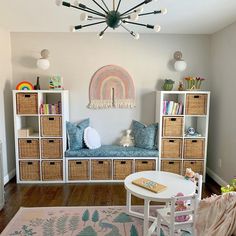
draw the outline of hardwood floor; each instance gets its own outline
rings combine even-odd
[[[5,205],[3,209],[0,213],[0,233],[3,230],[21,206],[26,207],[37,207],[60,206],[82,206],[111,205],[125,205],[126,197],[126,193],[123,184],[42,184],[38,185],[28,184],[17,184],[13,178],[5,187]],[[209,196],[213,193],[220,194],[220,187],[211,178],[207,177],[206,182],[203,186],[203,198]],[[142,200],[133,197],[132,204],[138,205],[142,204]]]

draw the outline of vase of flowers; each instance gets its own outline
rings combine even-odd
[[[173,88],[174,83],[176,82],[170,79],[165,79],[165,81],[163,85],[162,89],[166,91],[171,91]]]
[[[187,91],[188,90],[199,90],[201,87],[202,81],[206,80],[205,79],[200,77],[187,77],[185,78],[186,84]]]

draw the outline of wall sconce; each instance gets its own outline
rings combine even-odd
[[[187,66],[186,62],[182,59],[182,53],[180,51],[176,51],[174,54],[175,64],[174,62],[174,67],[176,71],[180,72],[185,70]]]
[[[39,69],[46,70],[50,67],[50,63],[48,59],[49,54],[49,50],[45,49],[44,48],[41,52],[41,58],[37,60],[37,66]]]

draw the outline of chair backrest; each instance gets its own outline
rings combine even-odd
[[[173,225],[177,224],[178,226],[185,227],[192,227],[195,219],[195,213],[197,209],[198,199],[198,195],[196,194],[192,194],[194,195],[182,196],[176,196],[172,197],[171,203],[171,207],[170,218],[171,225]],[[178,210],[177,211],[177,207],[179,202],[185,202],[186,204],[186,209]]]
[[[195,187],[195,192],[197,196],[198,201],[202,200],[201,199],[202,193],[202,175],[201,175],[197,173],[195,175],[195,183],[196,189]]]

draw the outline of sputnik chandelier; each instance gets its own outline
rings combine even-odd
[[[129,33],[136,39],[139,39],[139,34],[133,31],[129,30],[126,26],[128,24],[145,27],[149,29],[154,29],[154,31],[159,32],[161,28],[159,25],[154,25],[139,23],[137,22],[139,18],[145,16],[155,14],[167,14],[167,9],[160,10],[156,10],[149,12],[143,13],[143,5],[151,2],[156,0],[146,0],[123,12],[119,12],[119,8],[122,0],[120,0],[116,6],[115,0],[113,0],[113,6],[111,10],[104,1],[105,0],[101,0],[102,4],[99,4],[96,0],[92,0],[99,8],[102,11],[98,11],[88,7],[85,5],[76,1],[72,4],[61,0],[56,0],[56,4],[59,6],[63,6],[83,11],[80,15],[80,20],[83,21],[90,20],[95,22],[89,24],[79,25],[73,26],[71,29],[73,32],[80,29],[91,26],[101,24],[106,24],[105,28],[98,34],[99,38],[103,38],[105,32],[109,27],[115,30],[116,28],[121,27],[125,29]]]

